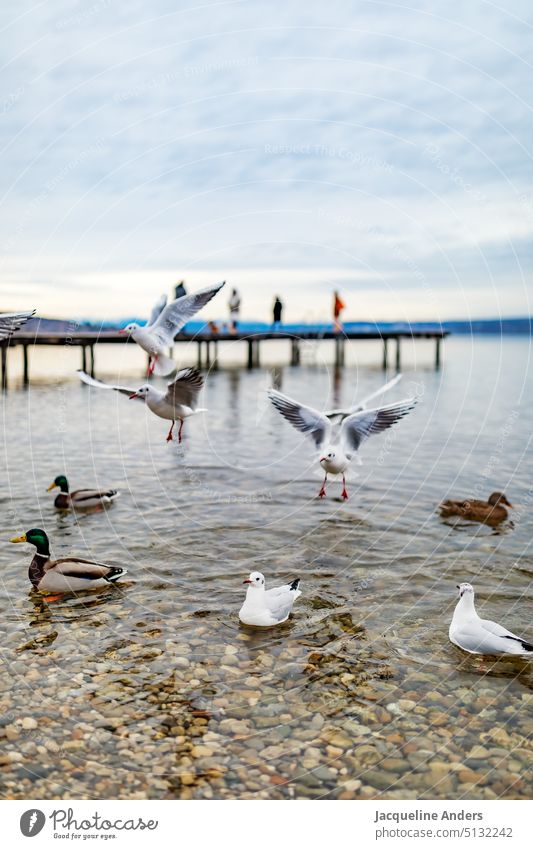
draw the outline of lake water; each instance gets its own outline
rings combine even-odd
[[[352,345],[345,369],[335,376],[328,344],[307,347],[301,367],[281,366],[287,351],[265,346],[264,367],[250,372],[230,364],[208,376],[204,400],[209,412],[186,422],[183,446],[164,442],[168,424],[121,395],[81,387],[73,374],[80,352],[42,348],[32,353],[35,381],[27,391],[20,387],[13,357],[10,390],[1,402],[4,464],[1,521],[2,664],[0,714],[1,793],[7,798],[525,798],[531,795],[532,667],[525,659],[485,659],[466,655],[449,643],[447,634],[460,580],[472,582],[481,613],[532,639],[533,462],[530,449],[533,400],[530,340],[476,337],[447,340],[442,372],[432,370],[433,349],[424,343],[405,347],[403,382],[386,397],[389,402],[417,392],[421,403],[396,429],[368,441],[348,481],[350,500],[341,502],[339,481],[331,481],[326,500],[316,499],[321,478],[312,449],[264,400],[272,379],[288,394],[319,407],[351,401],[381,385],[378,346]],[[73,552],[128,567],[128,578],[106,590],[48,602],[31,591],[26,572],[34,549],[9,544],[10,537],[36,525],[47,529],[55,556]],[[263,571],[270,586],[300,576],[302,593],[289,622],[269,632],[240,627],[237,615],[244,596],[243,580],[252,569]],[[446,495],[487,497],[494,489],[504,490],[516,509],[499,532],[482,525],[445,523],[435,509]],[[122,497],[106,511],[86,515],[58,514],[45,487],[63,471],[74,486],[117,486]],[[130,348],[97,350],[97,375],[138,385],[144,359]],[[236,347],[226,358],[245,361]]]

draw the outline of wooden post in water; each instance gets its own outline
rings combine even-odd
[[[28,352],[28,348],[27,344],[23,344],[23,382],[24,386],[28,386],[29,382],[29,373]]]
[[[0,346],[1,350],[1,387],[3,391],[7,391],[7,343]]]
[[[88,371],[87,370],[86,353],[86,346],[82,344],[81,349],[81,355],[82,353],[81,362],[81,367],[84,372]]]
[[[388,340],[387,338],[383,338],[383,360],[382,364],[383,370],[387,370],[388,364]]]
[[[90,374],[94,379],[95,373],[95,361],[94,344],[90,344]]]
[[[248,346],[247,367],[248,369],[252,369],[254,364],[253,359],[253,341],[252,339],[248,339]]]
[[[300,365],[300,358],[301,360],[300,351],[300,344],[298,339],[293,338],[291,341],[291,366],[295,366]]]
[[[214,353],[213,370],[218,370],[219,368],[218,353],[218,340],[214,340]]]
[[[338,337],[335,341],[335,367],[338,368],[344,366],[345,360],[345,343],[343,337]]]
[[[401,366],[401,347],[400,336],[396,337],[396,370],[400,372]]]
[[[441,364],[441,338],[437,337],[436,339],[435,362],[435,369],[439,371]]]

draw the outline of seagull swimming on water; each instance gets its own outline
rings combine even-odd
[[[167,304],[167,298],[163,295],[155,304],[148,322],[144,327],[132,322],[118,332],[130,335],[138,345],[150,355],[148,375],[166,376],[176,369],[175,362],[164,353],[165,349],[172,346],[176,335],[191,318],[213,298],[224,285],[223,282],[215,286],[203,289],[191,294],[180,297]]]
[[[251,572],[249,576],[243,583],[248,586],[245,600],[239,612],[239,619],[243,624],[260,627],[271,627],[285,622],[291,613],[294,602],[301,594],[299,588],[300,578],[295,579],[289,584],[266,590],[264,574],[258,572]]]
[[[449,630],[449,640],[463,650],[472,654],[497,655],[507,654],[533,657],[533,644],[514,634],[495,622],[488,620],[481,619],[476,611],[474,603],[474,589],[470,583],[462,583],[457,586],[460,596],[453,615]]]
[[[166,392],[162,392],[151,385],[147,384],[135,389],[117,385],[108,384],[92,377],[82,370],[78,372],[81,380],[88,385],[101,389],[110,389],[126,395],[131,399],[138,399],[144,401],[150,410],[159,417],[173,421],[167,436],[167,442],[172,440],[176,420],[180,421],[178,436],[179,444],[182,440],[182,430],[185,419],[200,412],[206,412],[205,408],[197,408],[198,396],[204,384],[202,375],[195,368],[187,368],[180,371],[173,382],[169,383]]]
[[[326,475],[318,495],[322,499],[326,494],[326,486],[328,475],[342,475],[343,484],[342,497],[345,501],[348,497],[346,486],[346,472],[354,457],[360,464],[360,460],[356,455],[362,443],[371,435],[378,434],[392,426],[411,411],[417,403],[417,399],[413,397],[390,405],[368,410],[364,409],[354,413],[347,411],[334,411],[328,414],[306,406],[271,388],[267,394],[276,409],[297,429],[311,438],[319,452],[319,462]],[[330,416],[341,418],[341,426],[332,423]]]

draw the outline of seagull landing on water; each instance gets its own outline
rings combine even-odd
[[[204,384],[202,375],[195,368],[187,368],[179,372],[175,380],[168,384],[166,393],[160,391],[153,386],[146,384],[137,389],[116,385],[112,385],[91,377],[83,371],[78,372],[81,380],[88,385],[103,389],[111,389],[126,395],[131,399],[138,399],[144,401],[150,410],[156,415],[172,422],[167,438],[167,442],[172,440],[174,427],[177,420],[181,421],[177,438],[180,444],[182,440],[182,430],[185,419],[200,412],[206,412],[205,408],[197,408],[198,396]]]
[[[243,583],[248,586],[245,600],[239,612],[239,618],[242,623],[250,626],[263,627],[271,627],[285,622],[291,613],[294,602],[301,594],[299,587],[300,579],[295,579],[289,584],[268,590],[265,587],[265,579],[262,573],[253,571]]]
[[[368,410],[364,409],[353,413],[349,411],[334,411],[330,413],[323,413],[304,405],[273,389],[269,389],[268,396],[275,407],[295,428],[311,438],[319,452],[319,462],[326,475],[318,495],[322,499],[326,494],[326,486],[328,475],[342,475],[343,484],[342,497],[345,501],[348,497],[346,486],[346,473],[351,462],[355,458],[360,464],[360,460],[356,455],[361,445],[369,436],[380,433],[393,425],[410,412],[418,401],[413,397],[390,405]],[[340,425],[332,423],[331,417],[340,420]]]
[[[134,323],[128,324],[124,329],[119,331],[132,337],[137,344],[151,356],[147,375],[165,376],[172,373],[176,367],[174,361],[163,353],[166,349],[172,345],[177,334],[190,319],[214,297],[224,285],[224,281],[216,286],[204,289],[192,294],[183,296],[167,304],[167,298],[163,295],[154,306],[148,322],[144,327]]]
[[[455,609],[449,631],[449,640],[463,650],[472,654],[495,655],[509,654],[533,657],[533,644],[519,637],[493,621],[481,619],[477,614],[474,603],[474,590],[471,584],[463,583],[457,586],[460,597]]]

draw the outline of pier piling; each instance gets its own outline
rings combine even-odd
[[[382,368],[386,371],[388,367],[388,339],[384,337],[383,342],[383,353]]]

